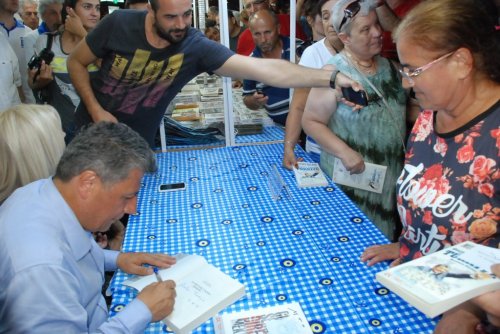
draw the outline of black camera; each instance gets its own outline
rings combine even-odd
[[[41,50],[40,54],[36,55],[38,54],[33,55],[28,63],[28,66],[30,70],[36,68],[40,69],[43,60],[49,66],[54,57],[54,52],[47,48],[45,48]]]

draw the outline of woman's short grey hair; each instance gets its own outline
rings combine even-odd
[[[61,6],[64,2],[64,0],[39,0],[38,3],[38,8],[39,16],[43,15],[45,13],[47,6],[54,4],[61,4]]]
[[[25,185],[39,179],[46,178],[54,174],[56,167],[65,147],[64,136],[59,115],[53,107],[48,105],[22,104],[10,108],[0,113],[0,155],[5,167],[6,160],[10,160],[10,167],[5,172],[0,181],[0,202],[7,197],[18,187]]]
[[[331,22],[337,33],[345,32],[349,34],[352,21],[358,16],[366,16],[373,10],[377,7],[377,0],[339,0],[333,7],[331,13]],[[344,18],[345,14],[345,9],[352,3],[356,2],[359,1],[360,5],[360,10],[358,14],[352,19],[347,19],[347,20],[342,27],[342,29],[340,32],[340,26]]]
[[[69,144],[64,152],[58,165],[55,176],[64,182],[68,182],[69,180],[85,171],[90,170],[95,172],[100,178],[103,183],[107,185],[112,185],[121,181],[125,180],[133,169],[139,169],[144,172],[156,172],[156,162],[154,154],[145,140],[136,132],[123,123],[98,122],[100,123],[90,125],[79,133]]]

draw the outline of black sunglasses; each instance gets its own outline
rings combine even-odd
[[[348,5],[344,10],[344,16],[339,26],[338,32],[340,33],[342,28],[344,24],[346,24],[348,19],[353,19],[359,12],[361,7],[360,2],[359,0]]]

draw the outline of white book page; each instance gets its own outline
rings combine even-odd
[[[173,312],[165,319],[171,321],[177,328],[182,328],[198,317],[214,308],[214,314],[224,307],[226,303],[219,304],[227,299],[234,293],[240,290],[244,293],[244,286],[239,282],[230,277],[211,265],[206,264],[202,267],[197,269],[192,273],[183,278],[182,281],[176,281],[176,298]],[[231,299],[229,303],[235,302]]]
[[[351,174],[346,169],[340,159],[336,158],[334,160],[332,179],[335,183],[377,193],[382,193],[386,173],[387,167],[385,166],[365,162],[365,172],[358,174]]]
[[[207,265],[207,263],[204,257],[198,255],[176,254],[176,264],[169,268],[159,270],[158,272],[162,280],[174,280],[176,283],[185,277],[191,272],[196,270],[202,266]],[[125,281],[123,284],[134,288],[140,291],[145,287],[152,283],[157,282],[156,276],[154,274],[146,276],[137,276]]]

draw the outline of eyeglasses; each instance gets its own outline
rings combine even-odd
[[[338,31],[340,34],[342,28],[344,24],[346,24],[348,19],[353,19],[359,12],[361,7],[360,2],[359,0],[348,5],[344,10],[344,16],[339,26]]]
[[[452,51],[432,61],[427,64],[412,70],[406,66],[402,67],[404,68],[399,69],[399,71],[404,78],[408,80],[408,81],[411,85],[415,84],[413,79],[431,67],[435,64],[447,58],[452,55],[455,51]]]

